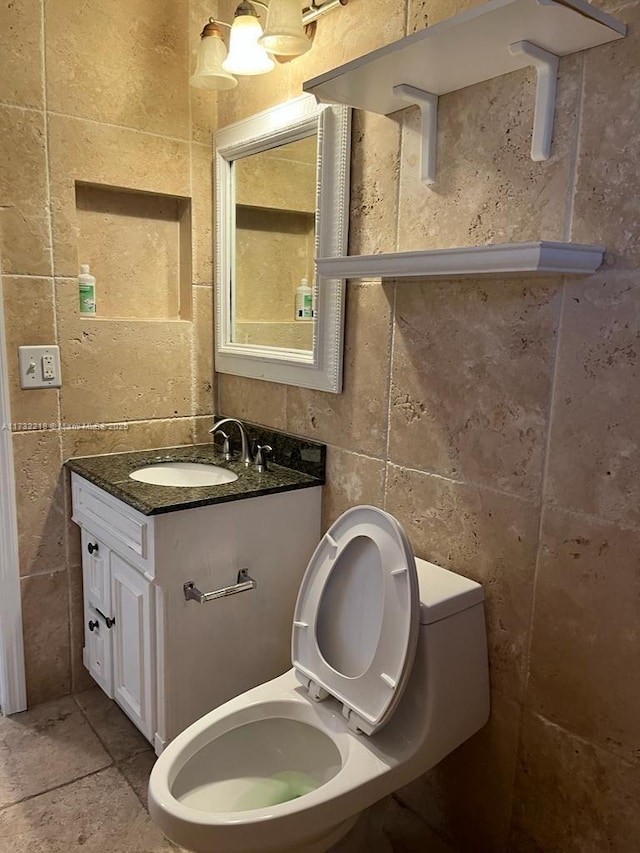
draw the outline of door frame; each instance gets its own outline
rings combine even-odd
[[[7,715],[25,710],[27,706],[19,564],[17,513],[8,378],[2,279],[0,274],[0,699],[3,713]]]

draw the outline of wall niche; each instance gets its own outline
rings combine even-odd
[[[191,199],[93,184],[76,182],[76,200],[78,265],[88,263],[97,280],[97,319],[170,320],[191,320]]]

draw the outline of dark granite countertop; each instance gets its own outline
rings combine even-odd
[[[206,444],[73,458],[64,462],[67,468],[145,515],[153,515],[293,490],[308,488],[324,484],[325,445],[270,432],[266,436],[272,443],[275,459],[284,458],[289,464],[303,470],[271,463],[267,471],[260,473],[253,467],[245,467],[239,459],[226,462],[220,452],[211,444]],[[185,461],[217,464],[239,475],[235,482],[213,486],[191,487],[172,487],[147,484],[130,479],[128,474],[145,465],[168,461]]]

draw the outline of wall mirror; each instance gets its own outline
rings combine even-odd
[[[216,371],[340,393],[342,385],[344,306],[344,280],[317,278],[314,258],[346,255],[349,206],[350,109],[341,106],[318,105],[313,96],[304,95],[220,130],[216,135]]]

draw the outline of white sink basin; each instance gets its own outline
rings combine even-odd
[[[195,487],[219,485],[232,482],[238,479],[238,475],[224,468],[211,464],[191,462],[161,462],[142,467],[129,474],[131,479],[141,482],[156,485],[175,487]]]

